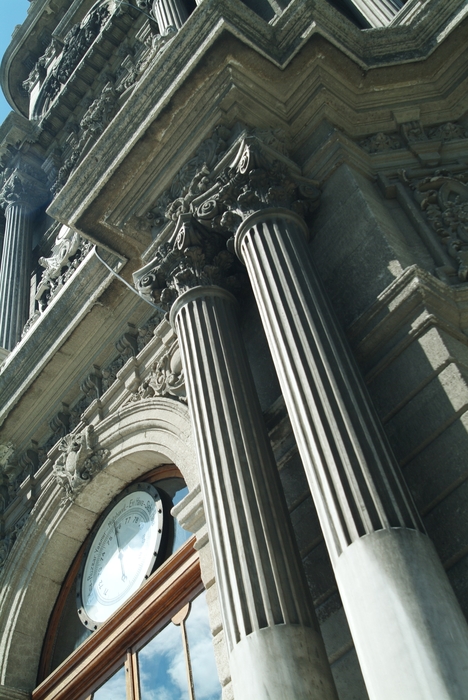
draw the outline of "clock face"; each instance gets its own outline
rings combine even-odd
[[[153,570],[163,534],[163,505],[157,489],[150,484],[140,483],[127,488],[111,505],[103,515],[83,561],[77,584],[78,613],[83,624],[90,629],[95,629],[109,618],[140,586]]]

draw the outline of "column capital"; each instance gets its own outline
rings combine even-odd
[[[275,150],[255,136],[245,136],[240,142],[233,161],[226,168],[222,161],[212,173],[204,172],[204,177],[197,180],[198,187],[203,186],[204,192],[187,202],[187,197],[178,199],[169,206],[167,213],[170,216],[182,206],[189,206],[194,218],[205,227],[227,234],[234,234],[245,219],[261,211],[276,208],[287,209],[305,219],[320,205],[320,191],[316,181],[303,177],[297,165],[285,155]]]
[[[176,227],[170,239],[158,247],[155,258],[147,265],[133,275],[135,287],[142,296],[152,302],[156,302],[169,309],[177,298],[196,287],[222,287],[233,291],[240,287],[244,276],[239,267],[235,255],[226,248],[226,237],[215,231],[208,231],[197,222],[189,212],[178,216]]]
[[[44,204],[47,198],[47,194],[43,188],[36,180],[24,173],[20,169],[15,169],[4,183],[0,193],[0,206],[6,210],[11,206],[16,205],[23,205],[31,211]]]

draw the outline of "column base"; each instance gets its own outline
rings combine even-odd
[[[335,570],[338,585],[365,680],[370,700],[468,700],[468,626],[435,550],[428,537],[416,531],[404,529],[381,530],[361,538],[348,547],[338,559]]]
[[[312,629],[296,625],[279,625],[262,629],[247,636],[236,645],[230,656],[230,666],[234,697],[244,700],[337,700],[336,691],[327,659],[323,653],[323,643],[319,633]]]

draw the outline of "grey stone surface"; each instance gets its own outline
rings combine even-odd
[[[311,219],[313,256],[366,379],[380,415],[403,464],[406,477],[463,607],[467,611],[466,566],[466,391],[468,296],[462,265],[465,243],[450,251],[447,245],[463,227],[442,238],[410,186],[449,171],[463,199],[467,157],[466,2],[409,2],[394,16],[398,0],[313,0],[301,2],[203,0],[186,22],[162,36],[143,12],[151,12],[152,2],[129,3],[110,3],[112,18],[77,54],[69,53],[71,73],[59,75],[59,92],[38,121],[13,113],[0,128],[1,167],[11,168],[18,151],[36,158],[45,188],[52,188],[51,218],[40,221],[34,235],[35,255],[51,260],[57,225],[74,222],[82,235],[102,245],[101,254],[120,266],[126,281],[153,257],[159,223],[155,205],[166,191],[185,198],[196,170],[208,159],[210,168],[246,127],[261,134],[267,147],[294,157],[296,174],[314,178],[322,191],[321,206]],[[14,460],[5,464],[0,496],[10,487],[6,509],[0,505],[2,547],[10,547],[0,575],[0,698],[21,699],[35,686],[35,674],[53,600],[76,549],[114,494],[156,466],[174,462],[179,466],[193,497],[178,514],[196,532],[203,582],[207,587],[224,700],[233,698],[212,550],[204,515],[189,412],[181,394],[152,395],[159,364],[173,357],[175,337],[167,321],[142,328],[154,310],[90,261],[70,279],[0,369],[0,453],[13,447]],[[245,297],[240,316],[251,364],[310,587],[314,597],[340,699],[363,700],[367,697],[316,515],[293,438],[254,305]],[[71,28],[84,38],[82,21],[95,0],[34,0],[24,25],[16,30],[0,71],[8,100],[23,114],[40,109],[39,85],[64,50]],[[58,440],[73,431],[79,434],[91,424],[109,455],[103,473],[95,476],[74,505],[65,507],[51,473],[59,457]],[[368,634],[367,644],[378,650],[385,640],[385,628]],[[45,607],[39,618],[31,607],[38,590]],[[163,243],[176,225],[167,219]],[[313,385],[308,380],[298,383],[306,393]],[[207,146],[215,127],[220,138]],[[360,30],[367,23],[379,29]]]

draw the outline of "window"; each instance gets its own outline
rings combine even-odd
[[[92,633],[84,627],[78,617],[76,602],[76,582],[83,556],[93,532],[81,548],[66,578],[52,614],[43,650],[37,688],[33,693],[33,700],[85,699],[104,700],[219,700],[221,692],[216,670],[205,596],[201,582],[198,555],[193,547],[194,541],[171,517],[165,560],[133,596],[96,631]],[[139,481],[149,481],[169,498],[169,506],[176,503],[188,492],[179,472],[173,465],[158,468]]]

